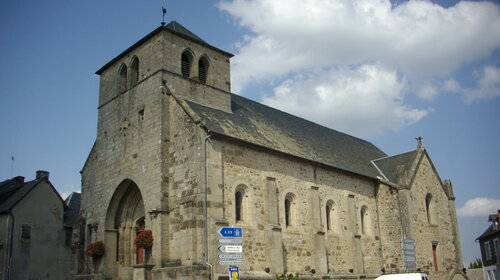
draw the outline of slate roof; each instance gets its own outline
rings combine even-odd
[[[18,179],[23,177],[15,177],[15,178],[4,181],[0,184],[0,213],[5,213],[9,211],[13,207],[30,191],[39,183],[39,180],[35,180],[25,183]]]
[[[476,241],[478,241],[493,235],[498,234],[496,235],[500,236],[500,227],[498,227],[495,229],[493,224],[491,225],[490,225],[486,231],[481,234],[477,239],[476,237]]]
[[[412,166],[418,154],[417,150],[404,153],[393,156],[373,160],[373,162],[381,172],[384,178],[392,182],[398,183],[399,172],[405,170],[409,174]]]
[[[64,216],[63,221],[65,227],[73,227],[74,224],[79,214],[81,203],[81,194],[79,193],[73,192],[66,198],[65,202],[68,208],[64,213]]]
[[[371,160],[387,156],[385,153],[369,142],[328,128],[259,103],[231,93],[232,113],[204,106],[192,101],[186,100],[191,109],[202,118],[205,125],[212,132],[237,139],[270,149],[358,174],[374,178],[380,175]]]
[[[183,26],[179,23],[174,20],[165,26],[166,28],[171,30],[182,35],[190,38],[193,40],[201,42],[206,44],[206,42],[199,37]]]

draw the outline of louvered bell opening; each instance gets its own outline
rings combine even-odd
[[[207,70],[208,66],[206,62],[202,60],[200,60],[199,63],[199,81],[204,84],[206,83]]]
[[[181,65],[181,70],[183,77],[189,78],[190,74],[190,66],[191,62],[189,57],[186,53],[182,54]]]

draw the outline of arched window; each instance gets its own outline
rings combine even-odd
[[[367,233],[367,223],[368,217],[367,207],[365,206],[364,205],[361,209],[360,215],[361,229],[361,233],[363,234]]]
[[[241,190],[239,190],[235,192],[235,218],[236,222],[241,221],[242,219],[242,209],[243,195]]]
[[[118,89],[119,93],[124,92],[127,88],[127,66],[126,68],[125,64],[122,64],[119,71],[118,84]]]
[[[295,201],[295,197],[292,193],[288,193],[285,197],[284,206],[285,218],[284,216],[285,223],[285,227],[288,227],[295,226],[295,205],[294,199]]]
[[[192,62],[193,58],[192,54],[188,51],[184,51],[181,56],[181,70],[182,76],[188,78],[190,77],[191,67]]]
[[[330,231],[331,229],[331,207],[332,206],[328,205],[326,207],[326,223],[327,231]]]
[[[204,84],[206,83],[207,79],[208,71],[209,67],[209,63],[206,57],[201,57],[198,64],[199,78],[199,81]]]
[[[139,78],[139,59],[136,57],[134,57],[131,63],[130,68],[130,82],[131,86],[135,85],[138,82]]]
[[[426,212],[427,216],[427,220],[430,225],[432,221],[431,216],[432,216],[431,211],[432,211],[431,208],[432,196],[429,192],[426,196],[425,201]]]
[[[247,186],[243,184],[239,184],[235,189],[233,198],[234,198],[234,223],[243,222],[246,224],[250,224],[251,216],[250,199],[248,190]]]
[[[325,208],[326,212],[326,227],[327,231],[332,231],[334,228],[334,202],[331,200],[330,199],[327,203]]]

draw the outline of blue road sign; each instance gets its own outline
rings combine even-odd
[[[223,227],[219,229],[219,232],[220,236],[224,237],[241,238],[243,237],[243,232],[242,228]]]
[[[229,279],[232,280],[240,280],[239,269],[238,267],[229,267]]]

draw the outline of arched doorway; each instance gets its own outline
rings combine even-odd
[[[145,214],[144,205],[141,193],[137,185],[132,181],[127,179],[121,182],[115,191],[109,204],[106,217],[105,234],[105,242],[107,249],[105,257],[106,265],[106,277],[115,278],[119,275],[133,274],[132,266],[143,262],[143,257],[138,254],[143,254],[142,250],[138,250],[134,244],[134,239],[140,231],[146,228]]]

